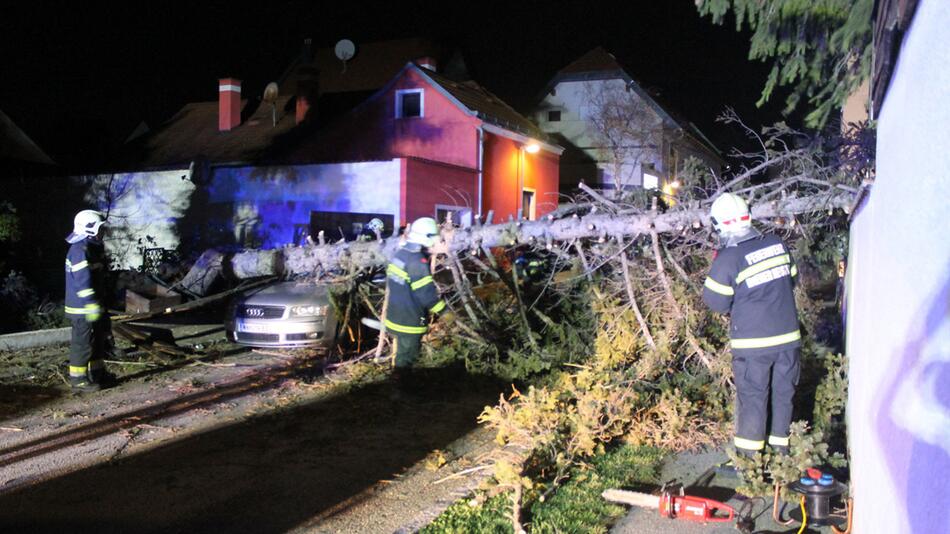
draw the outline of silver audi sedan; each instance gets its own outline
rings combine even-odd
[[[249,291],[233,302],[229,309],[226,330],[229,339],[240,344],[258,347],[313,347],[329,351],[334,347],[337,325],[337,319],[330,301],[329,286],[305,281],[288,281]]]

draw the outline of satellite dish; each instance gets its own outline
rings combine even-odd
[[[271,105],[272,113],[272,126],[276,126],[277,119],[276,114],[276,104],[279,93],[279,85],[275,82],[269,82],[265,88],[262,100]]]
[[[356,52],[356,46],[350,39],[342,39],[336,43],[334,48],[335,54],[343,63],[343,72],[346,72],[346,62],[353,58]]]
[[[263,96],[263,101],[273,104],[276,103],[278,97],[279,91],[279,85],[275,82],[269,82],[265,88]]]
[[[344,39],[337,42],[334,49],[336,55],[341,61],[345,62],[354,57],[356,49],[355,45],[350,39]]]

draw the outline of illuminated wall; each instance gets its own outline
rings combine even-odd
[[[946,30],[950,27],[950,4],[942,0],[921,0],[901,48],[897,64],[878,119],[877,177],[865,205],[857,213],[851,228],[847,345],[850,367],[848,423],[855,505],[854,533],[950,533],[950,224],[947,211],[950,204],[950,55]]]
[[[136,269],[142,266],[141,248],[156,248],[177,249],[181,243],[177,223],[190,206],[195,186],[191,179],[191,172],[186,169],[135,173],[121,173],[79,177],[78,181],[86,183],[87,189],[85,199],[88,204],[108,214],[109,235],[105,242],[111,259],[117,268]]]
[[[524,152],[522,158],[524,173],[524,188],[535,191],[535,218],[539,218],[556,209],[559,201],[559,158],[555,155],[543,150],[533,154]]]
[[[559,173],[558,156],[543,149],[533,154],[520,150],[525,144],[499,135],[486,134],[484,146],[484,209],[486,214],[491,209],[494,213],[494,222],[506,221],[509,216],[516,217],[521,209],[521,187],[535,192],[535,216],[540,217],[556,208],[559,198]]]
[[[507,138],[493,135],[486,135],[484,143],[484,177],[483,190],[485,215],[490,211],[494,212],[493,221],[497,223],[506,220],[510,216],[517,216],[520,191],[519,179],[520,153],[518,146],[515,142]]]
[[[400,220],[400,163],[397,159],[387,161],[264,167],[217,167],[213,169],[209,191],[209,223],[213,225],[226,225],[238,245],[271,248],[293,243],[300,232],[309,225],[311,211],[351,212],[391,214],[396,222]]]
[[[231,245],[271,248],[293,243],[309,226],[311,211],[356,212],[391,214],[396,221],[400,221],[400,159],[386,161],[271,167],[212,167],[208,188],[199,195],[189,169],[87,176],[76,178],[87,187],[86,200],[88,204],[108,213],[110,232],[106,246],[115,267],[121,269],[139,269],[142,265],[142,248],[180,249],[185,234],[201,233],[209,246],[226,248]],[[202,252],[198,250],[181,250],[185,254]]]

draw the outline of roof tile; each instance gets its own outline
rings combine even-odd
[[[195,160],[206,160],[218,163],[251,161],[266,151],[275,139],[295,126],[294,110],[289,105],[292,97],[282,96],[276,102],[276,125],[271,106],[263,103],[242,123],[230,131],[220,132],[217,127],[218,101],[187,104],[167,122],[154,133],[142,137],[133,150],[140,156],[133,164],[143,168],[166,167],[177,165],[186,165]],[[248,111],[248,101],[242,101],[242,114]]]
[[[422,68],[423,72],[465,106],[479,115],[483,120],[504,128],[540,139],[547,139],[546,135],[532,122],[498,97],[474,81],[456,82],[445,77],[435,72]]]

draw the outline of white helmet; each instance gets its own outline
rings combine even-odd
[[[433,218],[427,217],[423,217],[415,220],[410,226],[407,236],[407,242],[421,245],[425,247],[432,247],[434,244],[434,237],[440,233],[436,222]]]
[[[710,210],[710,216],[716,230],[724,235],[735,235],[745,233],[751,226],[751,217],[747,203],[740,197],[732,193],[724,193],[717,198],[713,203]]]
[[[93,210],[84,210],[77,213],[74,218],[73,236],[84,237],[97,236],[101,227],[105,222],[105,216],[100,212]]]
[[[373,218],[367,223],[366,228],[373,232],[377,232],[382,233],[384,229],[384,225],[383,221],[378,218]]]

